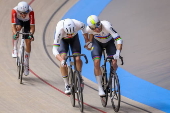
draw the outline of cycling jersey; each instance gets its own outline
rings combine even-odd
[[[63,24],[64,20],[60,20],[57,24],[54,38],[53,49],[53,53],[56,57],[56,55],[61,53],[62,51],[59,52],[58,49],[58,47],[60,47],[61,42],[60,44],[61,39],[64,39],[65,40],[77,37],[76,35],[77,35],[79,30],[81,30],[82,34],[85,34],[86,32],[85,28],[85,24],[77,20],[73,19],[72,20],[74,23],[76,28],[74,34],[73,32],[72,37],[69,37],[66,32],[65,32],[63,28]],[[78,42],[73,44],[77,45],[81,45],[79,43],[81,42],[77,41]],[[75,50],[77,49],[73,47],[77,47],[75,46],[73,46],[72,50],[76,49]],[[61,51],[62,47],[65,47],[67,46],[62,46],[60,49]],[[63,48],[63,50],[66,50],[66,47],[65,49]],[[69,44],[67,43],[66,43],[64,44]]]
[[[89,28],[89,25],[86,29],[89,34],[93,34],[95,39],[102,43],[106,43],[112,39],[113,37],[115,41],[116,39],[117,44],[122,44],[122,40],[120,36],[113,28],[110,22],[106,21],[101,21],[102,27],[102,31],[99,33],[95,32]]]
[[[30,21],[30,25],[35,25],[34,14],[34,13],[33,9],[29,6],[29,11],[25,18],[23,18],[17,10],[17,6],[13,8],[12,11],[12,15],[11,22],[12,24],[16,24],[17,20],[18,19],[24,22],[29,21]]]
[[[101,26],[102,24],[101,29],[103,30],[99,33],[95,32],[88,27],[86,28],[87,32],[87,33],[95,35],[94,36],[92,43],[93,43],[91,55],[93,60],[98,59],[100,59],[102,55],[103,48],[107,49],[106,50],[107,55],[109,56],[113,56],[116,52],[115,42],[116,40],[117,44],[122,44],[122,40],[120,36],[113,28],[110,22],[106,21],[101,21]]]

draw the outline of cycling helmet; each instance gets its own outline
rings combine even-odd
[[[93,29],[98,28],[101,26],[101,23],[99,19],[96,15],[92,15],[87,18],[87,23],[89,27],[93,30]]]
[[[74,23],[71,19],[65,19],[63,23],[63,27],[65,32],[68,34],[73,34],[75,31],[76,27]]]
[[[21,1],[23,2],[19,2],[17,8],[18,11],[22,13],[22,12],[27,13],[29,12],[29,4],[28,6],[27,2]]]

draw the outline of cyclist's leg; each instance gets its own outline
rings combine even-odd
[[[24,74],[27,75],[29,74],[29,61],[31,49],[31,40],[29,39],[29,35],[24,35],[25,39],[25,45],[26,43],[25,52],[25,57],[24,64],[25,66],[24,70]],[[25,33],[29,33],[30,31],[30,21],[26,21],[25,23],[24,21],[24,31]]]
[[[78,34],[77,34],[70,40],[70,44],[71,50],[73,55],[80,54],[81,54],[81,48]],[[84,87],[84,82],[82,76],[82,61],[79,55],[78,57],[77,55],[76,60],[76,67],[79,72],[80,72],[81,78],[81,84],[83,90]]]
[[[16,58],[17,56],[18,51],[17,50],[17,46],[19,38],[19,36],[15,41],[12,37],[13,48],[12,55],[13,58]],[[23,25],[22,21],[16,18],[16,30],[19,31],[20,31]],[[13,35],[15,35],[14,33]]]
[[[113,57],[113,56],[116,52],[116,47],[114,43],[114,39],[110,40],[107,44],[106,48],[106,52],[108,56]],[[117,60],[112,60],[112,66],[114,70],[115,71],[116,71],[118,66],[117,65]],[[114,78],[112,78],[112,88],[114,84]]]
[[[104,96],[105,94],[103,90],[101,82],[102,80],[102,73],[100,67],[100,61],[102,54],[102,48],[98,41],[97,40],[93,38],[93,48],[91,53],[94,63],[94,71],[96,79],[98,84],[99,96]]]
[[[80,54],[81,54],[81,48],[79,38],[78,33],[71,39],[70,40],[70,45],[72,52],[73,55]],[[76,62],[77,70],[81,72],[82,70],[81,71],[82,67],[82,61],[79,56],[77,57],[76,58]]]
[[[65,93],[68,94],[71,92],[68,80],[68,68],[66,67],[62,67],[60,64],[60,69],[62,76],[63,79],[65,84]],[[60,43],[60,47],[58,48],[59,50],[60,56],[63,58],[61,59],[65,59],[65,55],[66,56],[69,49],[69,42],[68,44],[67,39],[61,39]]]
[[[114,43],[114,39],[111,40],[107,43],[106,50],[107,55],[113,57],[113,56],[116,52],[116,47]],[[116,71],[118,67],[117,64],[117,60],[112,60],[112,65],[114,70]]]

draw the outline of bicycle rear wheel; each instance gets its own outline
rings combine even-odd
[[[68,67],[68,72],[69,70],[68,75],[69,79],[69,83],[71,90],[70,100],[73,107],[75,107],[75,94],[74,85],[74,81],[73,72],[71,67]]]
[[[120,86],[118,77],[116,73],[113,75],[114,79],[114,84],[112,85],[113,87],[111,100],[112,106],[115,112],[118,112],[120,107],[120,102],[121,98],[120,93]]]
[[[104,74],[104,68],[106,67],[102,66],[101,65],[102,79],[102,86],[105,93],[105,96],[102,96],[100,97],[101,101],[103,107],[106,107],[108,99],[108,89],[107,84],[108,80],[107,82],[107,76],[105,72]]]
[[[83,102],[83,95],[81,86],[80,73],[77,71],[75,71],[74,75],[75,73],[75,91],[77,91],[77,98],[80,111],[83,112],[83,107],[84,109]]]
[[[24,47],[22,47],[21,54],[20,67],[20,84],[22,84],[22,81],[24,69]]]

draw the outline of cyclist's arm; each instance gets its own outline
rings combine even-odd
[[[87,33],[85,24],[79,21],[75,20],[74,20],[77,26],[81,31],[84,37],[85,43],[88,42],[88,33]]]
[[[88,37],[88,33],[84,33],[86,34],[83,34],[85,42],[86,44],[89,40]]]
[[[35,22],[34,15],[34,11],[32,11],[29,13],[30,23],[30,33],[33,35],[35,31]]]
[[[122,50],[122,47],[123,41],[119,34],[112,28],[114,27],[110,27],[110,33],[116,42],[117,44],[116,48],[118,49],[116,50]]]
[[[54,39],[53,47],[52,52],[53,50],[53,55],[60,61],[65,60],[63,59],[62,59],[58,51],[58,49],[60,46],[60,41],[62,37],[61,33],[60,32],[56,30],[55,36]]]
[[[93,42],[92,41],[94,37],[94,35],[93,34],[89,34],[89,42]]]
[[[16,34],[17,31],[16,26],[16,11],[13,9],[12,8],[11,17],[12,29],[13,34]]]
[[[35,25],[30,25],[30,33],[33,35],[35,31]]]

